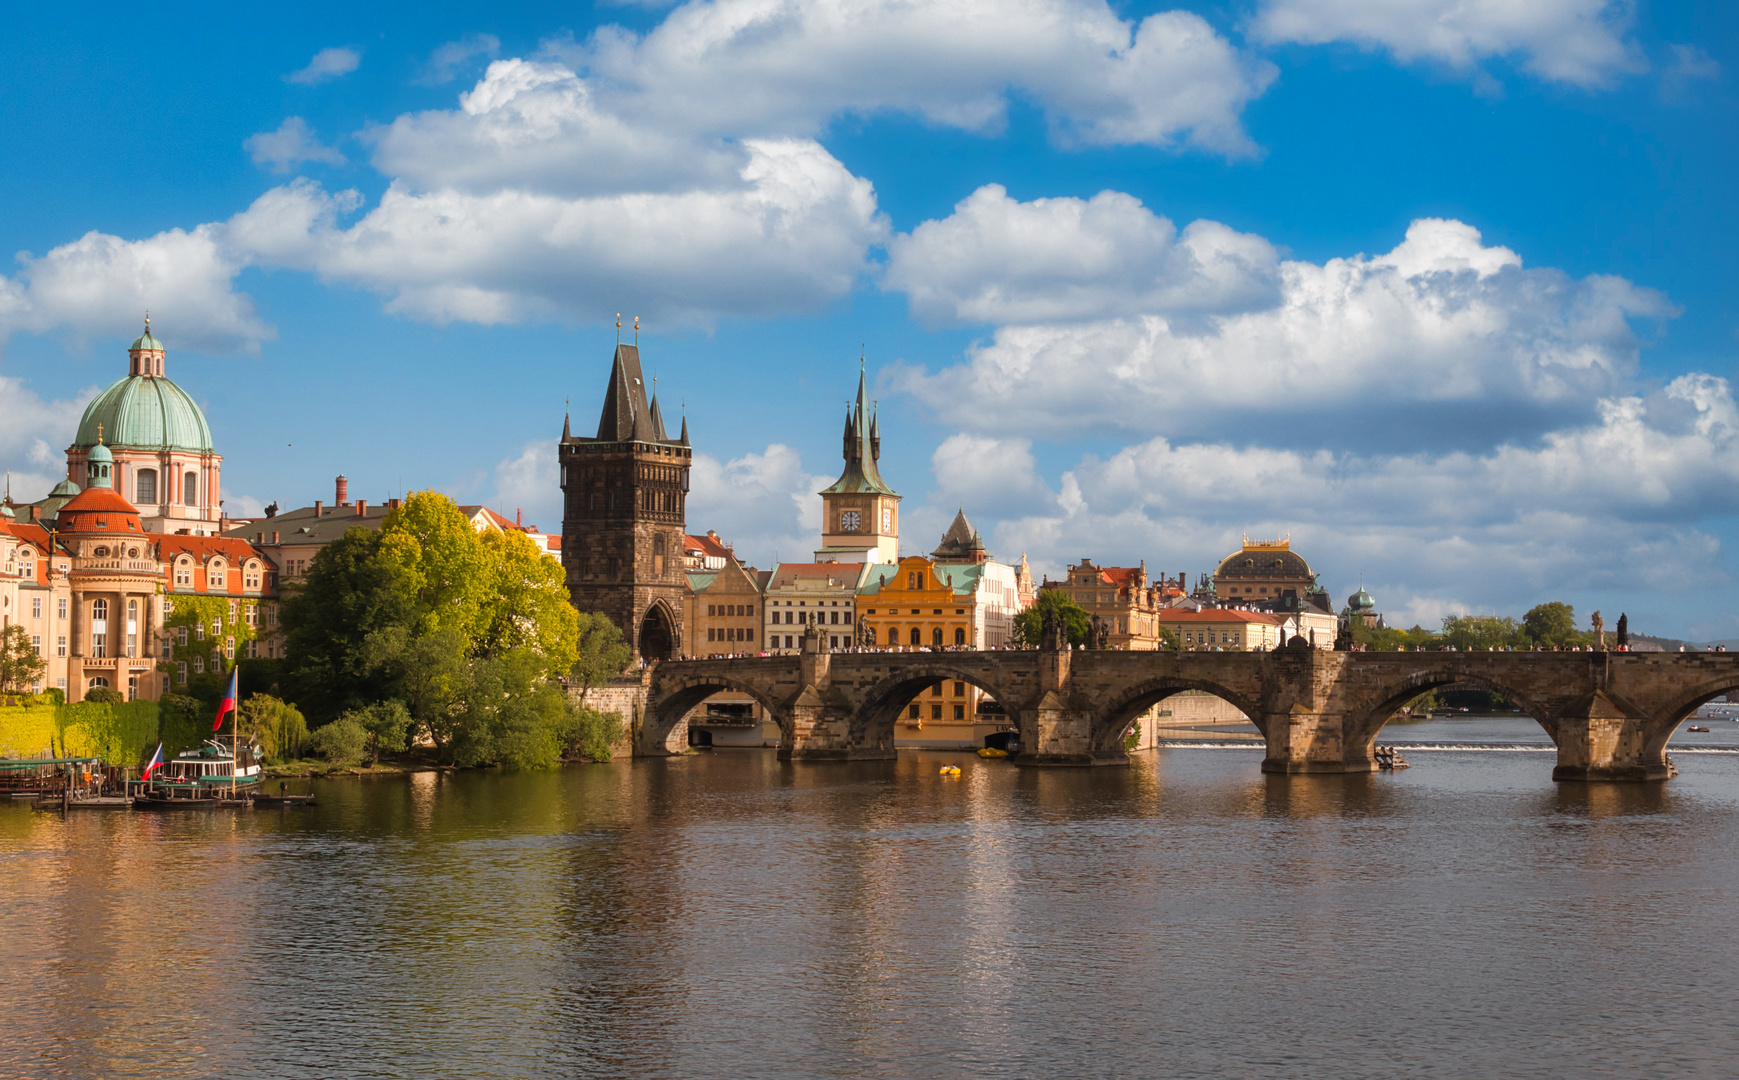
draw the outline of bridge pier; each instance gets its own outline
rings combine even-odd
[[[1340,712],[1317,711],[1305,704],[1295,702],[1288,709],[1270,712],[1260,719],[1267,751],[1261,766],[1262,772],[1280,774],[1366,773],[1377,771],[1378,767],[1371,742],[1348,728],[1348,716]]]
[[[1577,701],[1557,718],[1552,731],[1558,750],[1558,760],[1552,774],[1555,781],[1657,781],[1671,779],[1677,771],[1665,754],[1666,737],[1652,738],[1653,729],[1661,727],[1628,702],[1598,690]],[[1670,720],[1664,724],[1666,736],[1677,723]]]

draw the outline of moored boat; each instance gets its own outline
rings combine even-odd
[[[215,740],[209,740],[200,747],[183,752],[155,769],[152,776],[139,784],[137,808],[209,808],[246,799],[261,783],[263,776],[260,747],[249,744],[232,749]]]

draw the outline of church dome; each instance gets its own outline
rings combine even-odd
[[[78,426],[75,445],[89,448],[101,442],[113,448],[125,449],[213,451],[209,426],[199,407],[185,391],[167,377],[133,374],[114,383],[95,398],[86,409]],[[134,343],[134,348],[161,348],[148,333]]]
[[[1348,598],[1347,605],[1351,612],[1366,612],[1374,608],[1374,598],[1361,587],[1358,592]]]

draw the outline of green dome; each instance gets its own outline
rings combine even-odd
[[[113,457],[106,445],[100,443],[91,448],[87,456],[87,461],[91,463],[113,463]]]
[[[164,346],[150,333],[148,324],[143,332],[129,347],[129,351],[153,350],[158,351],[164,351]]]
[[[114,383],[94,399],[86,409],[77,430],[75,446],[90,447],[98,444],[100,424],[101,442],[118,449],[173,449],[208,452],[214,450],[210,431],[201,410],[187,393],[166,377],[131,375]],[[139,340],[152,342],[151,348],[160,348],[147,334]],[[136,341],[133,348],[143,347]]]

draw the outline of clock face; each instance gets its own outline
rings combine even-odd
[[[891,532],[892,528],[892,509],[885,506],[882,510],[882,518],[881,527],[883,532]]]
[[[859,512],[854,510],[846,510],[841,515],[841,527],[844,532],[855,532],[860,528],[861,520]]]

